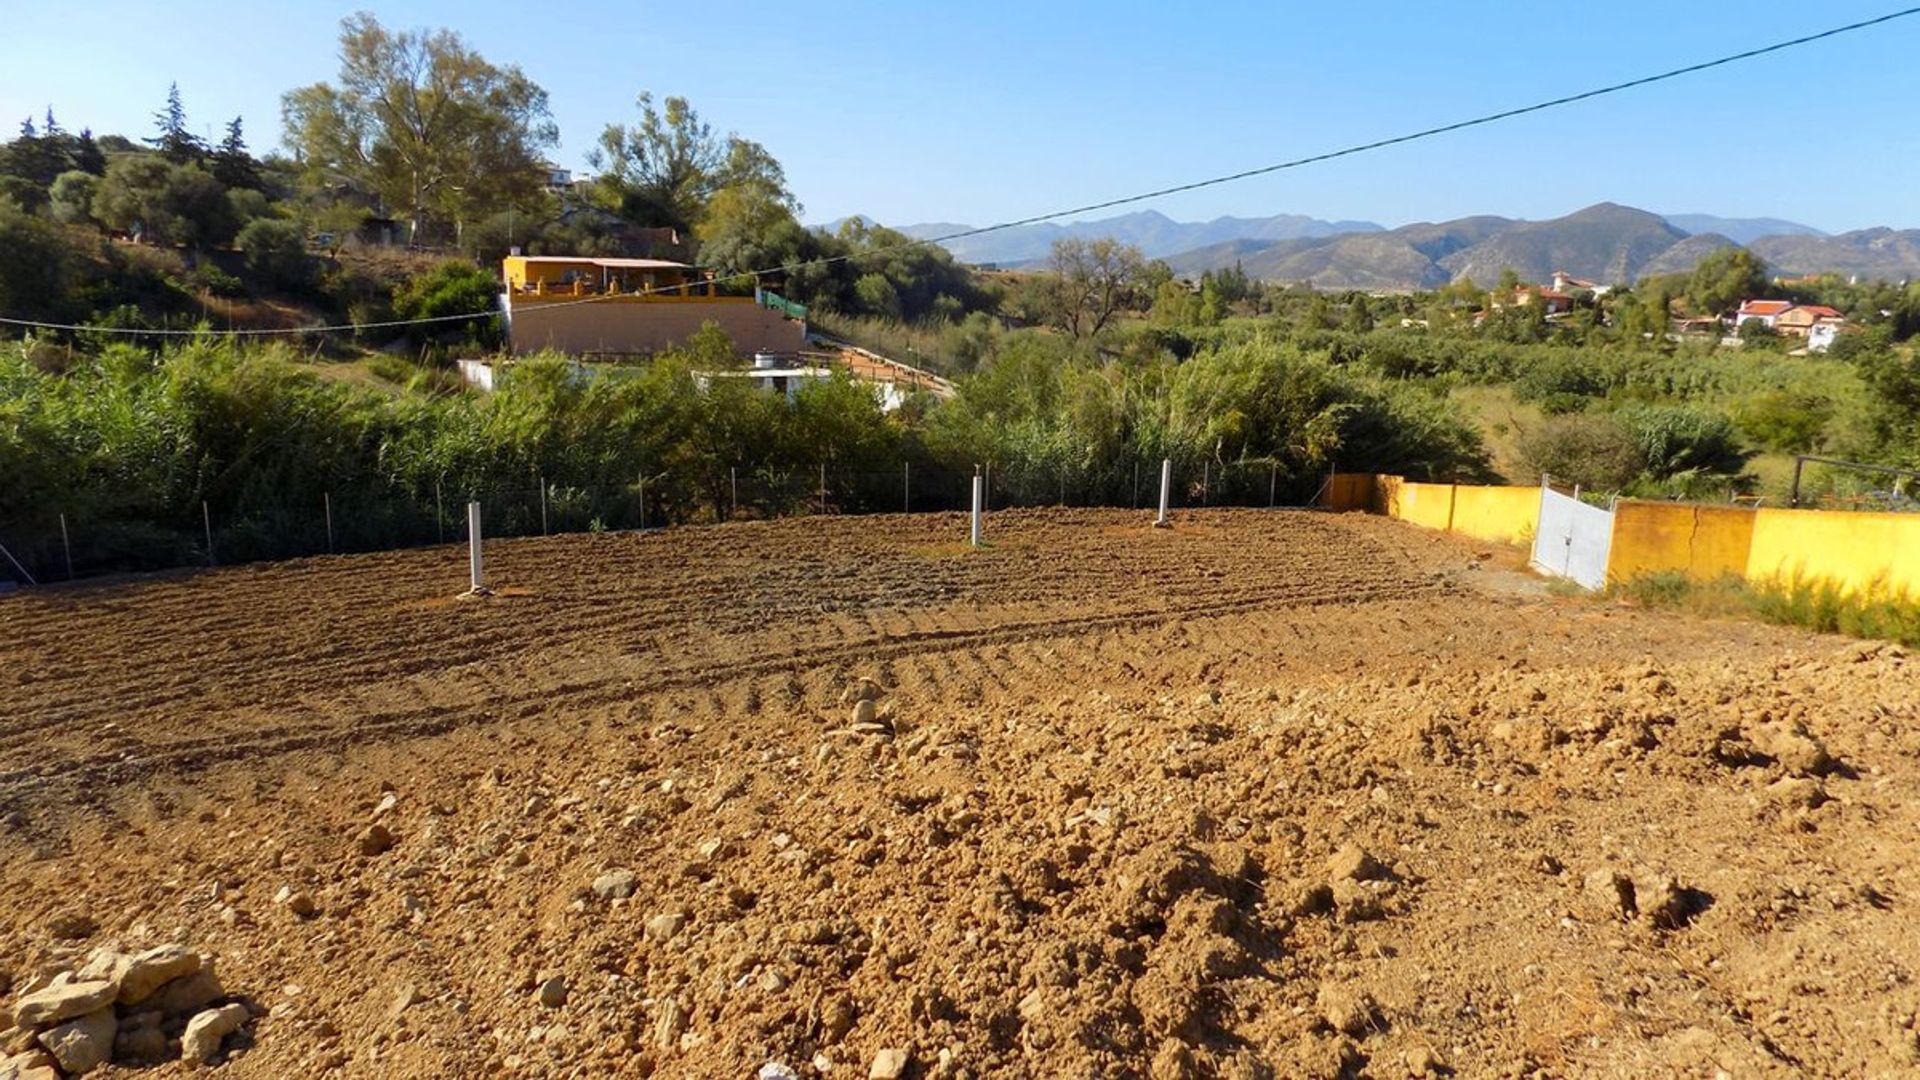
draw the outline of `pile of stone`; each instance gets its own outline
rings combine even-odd
[[[26,980],[18,988],[11,1012],[12,1027],[0,1036],[0,1069],[0,1080],[48,1080],[83,1075],[112,1061],[130,1065],[152,1065],[176,1057],[194,1066],[217,1058],[225,1040],[251,1018],[247,1005],[230,1001],[215,974],[212,958],[178,945],[164,945],[133,954],[97,948],[83,965]]]

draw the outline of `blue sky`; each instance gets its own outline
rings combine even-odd
[[[762,141],[781,161],[814,223],[860,212],[889,223],[1001,221],[1313,153],[1596,86],[1892,10],[1900,0],[1572,5],[1390,3],[1366,5],[979,2],[970,4],[550,3],[382,3],[369,7],[389,27],[452,26],[494,62],[518,64],[548,90],[564,143],[557,159],[577,168],[605,123],[630,120],[637,91],[686,95],[713,126]],[[1768,58],[1489,128],[1158,201],[1152,207],[1180,219],[1296,213],[1398,224],[1485,212],[1541,219],[1605,199],[1662,211],[1786,217],[1835,231],[1875,225],[1920,226],[1912,195],[1920,168],[1920,130],[1911,109],[1920,92],[1920,16]],[[171,81],[178,81],[194,126],[211,130],[242,114],[256,150],[278,144],[280,92],[334,76],[337,22],[352,6],[91,0],[76,5],[10,4],[8,61],[0,71],[0,121],[53,108],[65,126],[145,135]]]

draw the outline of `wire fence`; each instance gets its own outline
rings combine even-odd
[[[171,511],[90,512],[53,506],[36,526],[0,526],[0,583],[44,584],[104,575],[410,548],[465,540],[465,503],[481,502],[487,539],[660,528],[665,526],[815,515],[952,512],[970,509],[972,470],[917,463],[881,470],[830,464],[649,469],[626,482],[575,483],[535,476],[494,483],[329,492],[299,500],[209,500]],[[986,462],[977,467],[985,481],[985,510],[1055,506],[1153,509],[1159,502],[1159,465],[1145,462],[1099,469],[1008,467]],[[1300,506],[1315,501],[1319,478],[1298,478],[1273,461],[1175,463],[1168,501],[1173,508]]]

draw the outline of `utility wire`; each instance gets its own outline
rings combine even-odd
[[[1271,174],[1421,140],[1598,98],[1776,53],[1920,14],[1920,5],[1666,71],[1426,129],[1242,171],[994,224],[855,252],[717,276],[712,281],[754,280],[920,246],[940,244],[1066,217],[1110,209]],[[204,330],[107,328],[0,317],[0,324],[39,329],[139,336],[271,336],[360,331],[472,320],[499,314],[494,310],[464,314],[357,324],[341,324],[285,329]],[[617,294],[602,294],[571,301],[543,304],[535,310],[543,311],[612,299],[680,291],[680,286],[665,286]]]

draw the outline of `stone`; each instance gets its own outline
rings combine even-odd
[[[1363,1036],[1375,1028],[1378,1018],[1378,1005],[1370,995],[1363,991],[1326,982],[1319,988],[1316,1004],[1322,1020],[1334,1031],[1357,1037]]]
[[[1639,915],[1657,927],[1664,929],[1676,929],[1685,925],[1695,912],[1692,894],[1673,877],[1662,874],[1643,874],[1636,877],[1633,885],[1635,906]]]
[[[820,1014],[823,1034],[827,1043],[836,1043],[844,1039],[856,1022],[859,1014],[859,1008],[850,997],[841,994],[825,1005]]]
[[[61,1075],[53,1058],[37,1046],[33,1049],[19,1054],[0,1062],[0,1080],[61,1080]]]
[[[876,724],[877,708],[874,701],[869,698],[862,698],[855,704],[852,721],[855,726]]]
[[[645,924],[645,934],[647,938],[663,942],[673,940],[681,931],[687,922],[687,915],[679,910],[660,914],[649,918]]]
[[[1590,910],[1598,916],[1612,918],[1631,918],[1637,911],[1634,885],[1627,876],[1614,869],[1603,867],[1589,872],[1583,880],[1582,896]]]
[[[1749,741],[1792,774],[1807,776],[1824,774],[1832,769],[1834,762],[1823,742],[1798,721],[1785,724],[1775,723],[1760,725],[1749,734]]]
[[[42,1031],[37,1038],[64,1072],[70,1075],[83,1075],[111,1059],[118,1023],[112,1006],[107,1006]]]
[[[637,877],[630,871],[622,869],[608,872],[595,879],[591,887],[594,894],[603,900],[626,899],[632,896],[637,886]]]
[[[900,1080],[905,1076],[907,1068],[911,1061],[911,1052],[903,1048],[884,1048],[877,1053],[869,1069],[868,1080]]]
[[[356,837],[356,843],[361,856],[374,857],[384,853],[394,847],[395,839],[390,831],[384,824],[374,823],[362,830]]]
[[[409,984],[402,987],[388,1011],[388,1017],[390,1021],[397,1021],[407,1010],[424,1001],[425,997],[416,986]]]
[[[1404,1060],[1409,1072],[1416,1077],[1440,1076],[1447,1068],[1445,1060],[1439,1052],[1430,1048],[1418,1047],[1405,1052]]]
[[[1766,788],[1767,797],[1777,803],[1811,809],[1818,807],[1829,800],[1823,784],[1818,779],[1804,776],[1788,776],[1775,781]]]
[[[286,908],[295,916],[303,919],[310,918],[317,914],[318,909],[311,897],[303,891],[293,889],[291,886],[283,886],[274,897],[275,904]]]
[[[799,1075],[794,1069],[783,1062],[769,1061],[761,1067],[756,1076],[756,1080],[800,1080]]]
[[[202,966],[202,956],[180,944],[158,946],[126,958],[119,966],[119,992],[117,1000],[123,1006],[143,1003],[165,984],[198,972]]]
[[[217,1008],[205,1010],[196,1014],[189,1020],[181,1037],[181,1060],[191,1063],[206,1063],[217,1055],[225,1038],[237,1030],[246,1022],[250,1015],[246,1006],[237,1002]]]
[[[20,1028],[43,1027],[87,1014],[112,1004],[119,989],[111,980],[71,981],[67,973],[63,973],[47,985],[21,996],[14,1005],[14,1024]]]
[[[538,1000],[544,1006],[550,1008],[559,1008],[566,1003],[569,993],[568,983],[565,977],[556,975],[544,981],[538,989]]]
[[[113,1055],[116,1060],[144,1063],[156,1063],[168,1057],[168,1041],[164,1033],[157,1025],[147,1025],[133,1026],[123,1023],[116,1035]]]
[[[1330,882],[1370,880],[1381,876],[1382,867],[1372,855],[1355,843],[1346,843],[1326,863]]]
[[[1332,898],[1342,920],[1346,922],[1363,922],[1382,918],[1386,915],[1379,896],[1358,881],[1347,879],[1336,880],[1332,887]]]
[[[84,912],[69,911],[57,914],[48,921],[47,928],[51,936],[57,940],[78,940],[88,938],[98,930],[98,923],[92,916]]]
[[[224,989],[216,975],[210,960],[203,958],[202,966],[192,974],[165,984],[145,1002],[147,1008],[174,1017],[195,1013],[223,997]]]
[[[655,1046],[662,1050],[671,1050],[676,1048],[687,1025],[686,1011],[677,1000],[671,998],[661,1003],[655,1022],[653,1036]]]

